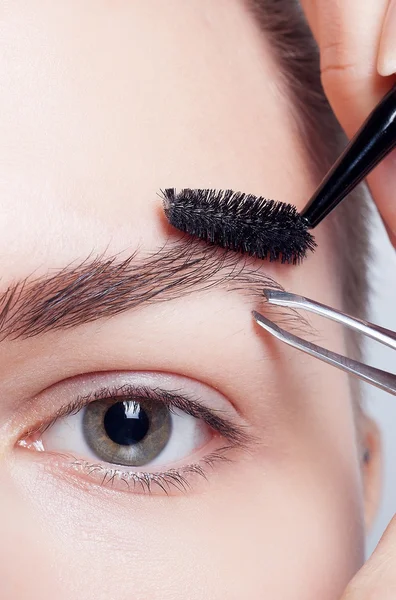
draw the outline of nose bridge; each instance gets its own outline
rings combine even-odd
[[[51,548],[44,526],[34,513],[33,507],[23,498],[7,473],[3,469],[0,461],[0,597],[5,600],[19,600],[30,598],[40,598],[40,600],[48,600],[61,597],[60,591],[55,579],[54,559],[51,555]]]

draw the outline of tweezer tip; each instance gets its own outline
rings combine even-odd
[[[265,298],[269,301],[273,300],[274,299],[282,298],[285,294],[284,292],[278,290],[274,290],[269,288],[264,288],[263,290],[263,294]]]
[[[252,310],[252,315],[255,320],[257,324],[264,328],[268,328],[269,326],[274,327],[274,324],[269,320],[261,314],[256,311]]]

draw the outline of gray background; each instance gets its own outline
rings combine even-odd
[[[396,397],[392,396],[365,384],[364,388],[366,405],[369,412],[374,416],[382,431],[383,440],[384,468],[383,494],[381,506],[374,527],[367,540],[367,553],[371,553],[387,525],[396,511]],[[373,231],[372,235],[374,255],[370,270],[372,293],[370,316],[371,321],[396,331],[396,254],[388,240],[381,221],[377,215],[373,213]],[[377,343],[369,341],[366,346],[366,361],[373,365],[389,371],[396,372],[395,352]]]

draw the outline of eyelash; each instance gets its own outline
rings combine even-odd
[[[223,454],[235,447],[233,446],[224,446],[215,452],[200,460],[201,464],[197,463],[186,466],[179,469],[172,469],[162,472],[144,472],[124,471],[112,468],[107,468],[102,465],[89,463],[88,461],[82,461],[77,459],[71,463],[71,466],[77,470],[81,470],[90,476],[95,474],[98,479],[101,479],[100,485],[104,486],[113,485],[115,480],[121,481],[127,485],[128,489],[130,488],[130,483],[133,483],[133,491],[135,491],[137,484],[140,484],[143,493],[152,493],[152,486],[157,485],[167,496],[170,492],[172,487],[182,492],[187,492],[191,487],[187,477],[189,475],[198,475],[207,480],[206,467],[213,468],[214,464],[220,461],[231,463],[233,461],[228,457]]]
[[[231,458],[226,454],[234,448],[246,448],[249,444],[250,438],[243,427],[217,415],[214,411],[207,408],[192,398],[183,396],[178,392],[143,386],[123,385],[116,387],[103,387],[84,396],[78,396],[76,400],[60,407],[48,422],[36,426],[28,430],[18,444],[24,446],[24,441],[31,436],[42,434],[61,418],[76,414],[82,410],[85,406],[94,401],[119,398],[124,401],[140,399],[147,399],[165,404],[170,412],[176,408],[194,417],[201,419],[218,434],[227,439],[229,443],[204,457],[198,462],[176,469],[172,469],[161,472],[146,472],[123,470],[119,468],[110,467],[75,458],[69,465],[73,470],[81,472],[97,480],[101,486],[114,486],[115,481],[120,481],[127,485],[128,490],[133,483],[133,491],[139,485],[143,493],[152,493],[154,485],[168,495],[173,487],[179,491],[186,492],[191,488],[188,477],[192,475],[198,475],[207,480],[207,470],[212,469],[217,462],[232,462]],[[50,454],[60,454],[48,452]]]

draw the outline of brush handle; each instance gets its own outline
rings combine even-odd
[[[396,86],[394,86],[375,108],[325,177],[312,197],[302,211],[301,216],[306,219],[310,228],[316,227],[341,201],[345,196],[351,192],[392,149],[396,147]]]

